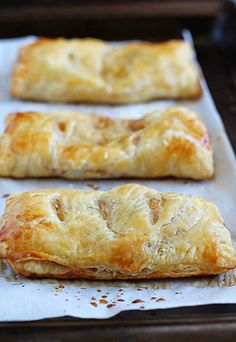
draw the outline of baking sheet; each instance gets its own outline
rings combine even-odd
[[[127,281],[92,281],[80,280],[64,281],[47,279],[43,280],[30,280],[16,275],[1,261],[0,266],[0,321],[15,321],[59,317],[67,315],[84,318],[109,318],[124,310],[139,310],[156,309],[218,303],[236,303],[236,273],[231,271],[219,276],[206,277],[177,280]],[[186,180],[137,180],[133,181],[156,189],[160,191],[173,191],[201,196],[215,203],[219,208],[225,221],[226,226],[230,229],[236,248],[236,227],[235,223],[236,203],[236,166],[234,153],[225,132],[222,122],[214,104],[204,79],[202,77],[203,97],[197,101],[155,101],[144,104],[125,105],[119,106],[49,104],[25,102],[10,98],[9,84],[12,66],[16,58],[18,48],[32,41],[34,37],[24,38],[0,41],[0,131],[3,131],[5,114],[15,111],[36,110],[48,111],[77,110],[89,113],[94,112],[107,115],[111,117],[122,117],[137,118],[153,109],[169,107],[175,105],[184,105],[200,113],[202,118],[209,130],[214,150],[215,176],[213,180],[197,182]],[[128,180],[78,181],[55,179],[30,179],[24,180],[0,179],[0,214],[4,211],[5,197],[10,193],[40,188],[77,188],[83,189],[90,188],[95,185],[104,190],[126,183]]]

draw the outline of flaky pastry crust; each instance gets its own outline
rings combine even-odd
[[[212,177],[214,170],[213,163],[212,150],[206,128],[196,113],[182,107],[175,107],[159,111],[155,111],[137,120],[117,119],[113,120],[106,117],[79,113],[50,113],[24,112],[7,115],[5,131],[0,138],[0,176],[10,176],[18,178],[27,177],[61,177],[78,179],[101,178],[118,178],[122,177],[153,178],[171,176],[198,179],[204,179]]]
[[[139,102],[159,98],[198,98],[201,94],[201,90],[198,71],[193,61],[193,54],[191,46],[182,40],[175,40],[157,44],[145,43],[135,43],[119,46],[94,39],[63,39],[41,39],[21,49],[13,73],[11,85],[12,95],[25,99],[56,102],[84,102],[107,103],[126,103]]]
[[[126,184],[106,192],[85,190],[39,190],[12,195],[7,199],[7,203],[0,232],[0,257],[6,259],[16,272],[26,276],[39,277],[110,279],[137,279],[219,274],[235,267],[236,262],[229,232],[224,225],[222,218],[217,208],[206,200],[197,197],[172,193],[161,193],[155,190],[136,184]]]

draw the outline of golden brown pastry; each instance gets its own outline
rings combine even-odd
[[[26,99],[45,101],[66,102],[126,103],[138,102],[158,98],[198,98],[201,94],[199,78],[199,73],[193,61],[192,47],[187,43],[181,40],[175,40],[157,44],[145,43],[126,44],[121,46],[115,46],[100,40],[92,39],[40,39],[35,42],[21,49],[18,60],[13,73],[11,88],[14,96]]]
[[[194,196],[171,193],[162,193],[146,187],[134,184],[126,184],[106,192],[85,190],[39,190],[12,195],[7,199],[7,203],[0,232],[0,257],[6,259],[11,265],[15,271],[26,276],[41,277],[112,279],[131,279],[173,277],[182,277],[194,275],[202,275],[219,274],[235,267],[236,261],[229,231],[225,227],[221,216],[218,210],[213,204]]]
[[[213,174],[213,163],[212,152],[206,128],[196,113],[181,107],[176,107],[150,113],[139,120],[110,119],[106,117],[77,113],[57,113],[45,114],[33,112],[12,114],[7,117],[5,133],[0,137],[0,176],[11,176],[19,178],[26,177],[51,177],[55,176],[78,179],[128,177],[143,177],[150,178],[171,176],[198,179],[210,178]]]

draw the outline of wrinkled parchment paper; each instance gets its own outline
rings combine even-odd
[[[172,280],[130,281],[94,281],[78,280],[64,281],[48,279],[44,280],[32,280],[17,276],[1,261],[0,266],[0,321],[9,321],[32,320],[69,315],[84,318],[109,318],[124,310],[135,310],[158,309],[217,303],[236,303],[236,274],[232,271],[219,276]],[[35,39],[31,37],[18,39],[0,40],[0,131],[3,131],[5,114],[15,111],[40,110],[44,111],[79,110],[88,113],[94,112],[107,115],[111,117],[121,117],[136,118],[154,109],[168,107],[174,105],[184,105],[199,112],[209,131],[213,145],[216,174],[214,180],[198,182],[182,180],[153,180],[135,181],[162,191],[174,191],[202,196],[216,204],[219,208],[224,218],[226,226],[231,230],[233,240],[236,246],[236,165],[233,151],[204,79],[202,79],[203,95],[199,101],[155,101],[144,104],[125,105],[119,106],[43,104],[19,101],[10,97],[9,86],[11,72],[19,47]],[[24,180],[0,179],[0,215],[3,211],[7,195],[16,192],[33,189],[44,188],[76,188],[85,189],[98,186],[102,191],[127,182],[126,180],[108,181],[76,181],[57,179],[28,179]]]

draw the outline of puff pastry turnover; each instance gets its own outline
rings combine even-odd
[[[159,98],[195,98],[201,96],[201,91],[199,79],[199,73],[193,61],[192,47],[186,42],[179,40],[156,44],[146,43],[135,43],[118,46],[94,39],[40,39],[35,42],[21,49],[18,60],[13,73],[11,88],[14,96],[26,99],[45,101],[64,102],[130,103]]]
[[[185,108],[177,107],[153,112],[137,120],[131,120],[119,119],[113,120],[106,117],[79,113],[56,113],[46,114],[33,112],[12,114],[7,117],[5,131],[0,138],[0,175],[18,177],[45,177],[58,176],[77,179],[128,177],[144,177],[148,178],[172,176],[199,179],[210,178],[213,174],[213,161],[212,152],[206,128],[199,118],[197,114]]]
[[[85,190],[41,190],[16,194],[9,197],[7,203],[0,232],[0,257],[6,259],[11,265],[15,271],[26,276],[74,278],[117,279],[179,277],[198,275],[218,274],[235,267],[235,259],[229,231],[225,228],[220,213],[214,205],[201,198],[173,193],[161,193],[155,190],[135,184],[127,184],[106,192]]]

